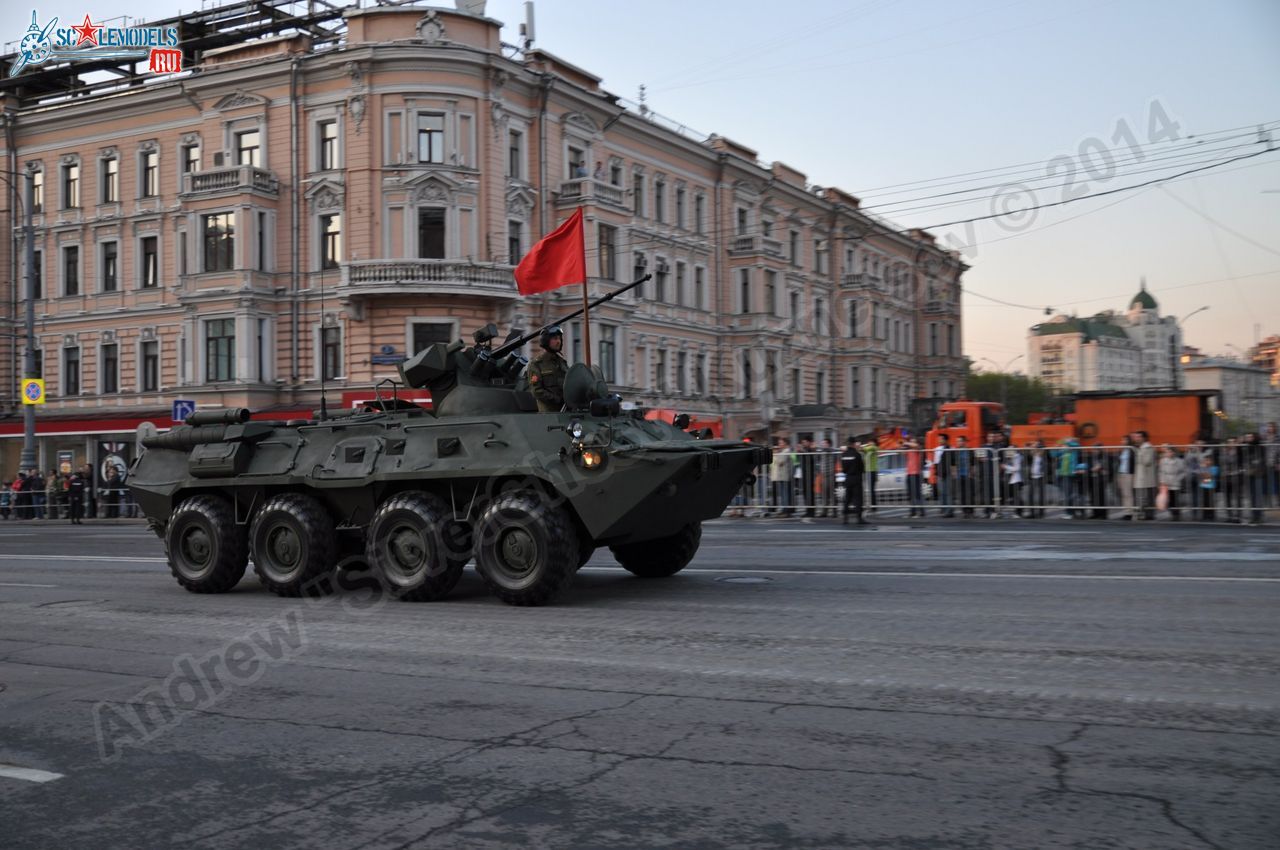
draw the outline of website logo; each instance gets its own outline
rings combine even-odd
[[[182,70],[182,53],[179,47],[177,27],[110,27],[93,23],[90,15],[86,14],[82,23],[74,26],[58,28],[59,19],[55,17],[42,27],[38,21],[38,13],[33,10],[30,26],[19,43],[18,56],[9,73],[12,78],[28,66],[35,66],[50,61],[74,61],[88,59],[147,59],[149,73],[174,73]]]

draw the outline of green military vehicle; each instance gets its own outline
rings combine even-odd
[[[431,390],[431,410],[399,399],[396,385],[364,409],[328,415],[323,408],[310,420],[253,421],[248,410],[196,411],[182,427],[145,437],[128,479],[134,498],[165,546],[170,569],[180,585],[195,593],[227,592],[240,582],[250,559],[262,584],[281,597],[329,593],[340,568],[369,569],[386,591],[405,600],[436,600],[448,595],[471,559],[492,593],[511,605],[540,605],[553,601],[597,548],[607,546],[624,569],[642,578],[672,576],[691,562],[700,543],[701,521],[718,516],[770,455],[767,448],[682,431],[688,422],[649,421],[640,410],[626,410],[595,370],[579,363],[571,367],[565,381],[565,409],[539,414],[523,376],[525,361],[517,352],[535,333],[512,336],[493,352],[459,342],[432,345],[400,366],[404,385]]]

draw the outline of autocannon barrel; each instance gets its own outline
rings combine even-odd
[[[146,437],[141,441],[144,448],[169,449],[185,451],[199,445],[220,442],[224,439],[228,426],[224,424],[208,424],[185,428],[178,428],[165,433]]]
[[[250,421],[251,412],[246,408],[227,408],[229,409],[198,410],[190,414],[185,420],[185,424],[193,426],[240,424]]]

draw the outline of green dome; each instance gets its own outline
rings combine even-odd
[[[1132,299],[1130,307],[1137,305],[1143,309],[1157,310],[1157,302],[1146,290],[1144,281],[1139,293]]]

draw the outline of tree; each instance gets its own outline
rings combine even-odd
[[[1026,424],[1029,412],[1050,411],[1053,407],[1054,391],[1041,381],[1016,373],[982,372],[969,374],[966,381],[966,397],[972,400],[998,402],[1005,406],[1008,424]]]

